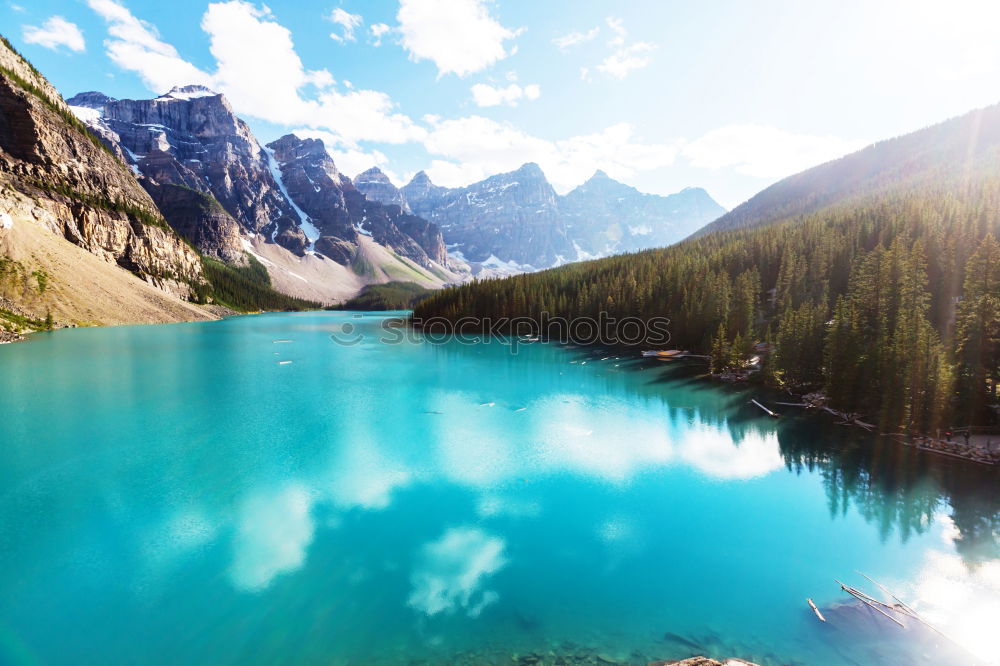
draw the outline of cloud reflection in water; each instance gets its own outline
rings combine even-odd
[[[412,591],[407,602],[409,606],[430,616],[443,612],[449,613],[463,609],[469,617],[477,617],[485,607],[495,602],[500,596],[494,591],[480,589],[487,578],[506,566],[507,561],[504,555],[505,541],[475,527],[451,527],[437,540],[426,544],[422,547],[418,563],[411,577]]]
[[[775,432],[749,431],[737,445],[726,425],[699,423],[672,424],[665,409],[615,396],[587,396],[570,393],[547,394],[534,400],[524,412],[478,409],[479,397],[461,391],[445,390],[433,396],[435,408],[449,418],[435,420],[408,442],[387,439],[374,424],[379,420],[359,413],[342,434],[324,470],[308,480],[300,480],[276,492],[254,494],[244,500],[238,512],[230,579],[239,590],[258,591],[269,586],[278,575],[302,566],[315,529],[313,506],[324,502],[340,512],[352,510],[378,511],[390,508],[394,492],[419,482],[451,482],[478,492],[475,509],[482,519],[504,516],[530,519],[543,512],[540,503],[497,491],[511,483],[569,472],[615,484],[625,484],[638,473],[682,462],[715,479],[747,479],[760,477],[783,466]],[[503,541],[474,531],[449,530],[440,542],[428,545],[424,557],[438,562],[414,573],[415,590],[409,604],[431,614],[459,605],[468,611],[476,608],[464,591],[478,577],[467,578],[482,566],[460,564],[458,553],[475,558],[493,554],[492,566],[499,566]],[[457,571],[446,575],[442,567]]]

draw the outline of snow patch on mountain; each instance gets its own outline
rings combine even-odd
[[[85,123],[96,123],[102,116],[102,110],[100,109],[80,106],[70,106],[69,108],[78,119]]]
[[[280,167],[277,160],[274,156],[274,150],[266,147],[260,147],[267,156],[268,167],[272,175],[282,194],[295,211],[300,219],[300,224],[302,229],[310,243],[309,248],[310,251],[314,250],[315,241],[321,236],[319,229],[315,227],[310,217],[297,205],[289,194],[285,185]],[[276,235],[277,229],[272,234],[272,242]]]

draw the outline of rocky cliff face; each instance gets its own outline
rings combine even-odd
[[[679,241],[725,213],[725,209],[713,200],[703,188],[687,188],[678,193],[667,196],[646,194],[612,179],[600,169],[587,181],[560,199],[559,203],[568,234],[582,251],[591,256],[606,256],[611,254],[665,246]]]
[[[354,184],[368,199],[388,205],[397,205],[406,213],[412,213],[404,195],[378,167],[373,167],[354,177]]]
[[[193,294],[193,286],[204,282],[199,258],[161,219],[158,209],[126,166],[79,122],[48,82],[5,44],[0,44],[0,184],[27,197],[4,196],[10,215],[41,220],[53,232],[93,254],[125,268],[156,287],[185,299]],[[20,210],[25,200],[33,200],[33,210]],[[69,274],[59,279],[73,279]]]
[[[248,261],[241,241],[239,225],[212,195],[186,186],[167,183],[162,185],[144,178],[143,184],[164,216],[169,220],[172,228],[193,244],[206,256],[234,265],[245,265]]]
[[[257,142],[246,123],[237,117],[225,97],[201,86],[181,86],[157,98],[145,100],[118,100],[96,92],[81,93],[68,100],[76,113],[113,145],[119,146],[136,171],[157,184],[182,185],[214,197],[246,233],[260,233],[283,243],[289,249],[301,251],[306,242],[299,230],[301,220],[276,181],[274,160]]]
[[[334,243],[339,249],[336,254],[343,256],[344,242],[357,244],[358,234],[370,236],[378,243],[426,268],[431,268],[433,264],[446,265],[447,255],[441,234],[436,225],[404,212],[398,204],[387,205],[369,198],[346,176],[341,173],[319,139],[301,139],[293,135],[287,135],[267,145],[277,161],[286,190],[294,205],[298,206],[311,221],[317,238],[327,238],[317,247],[331,249]]]
[[[453,189],[434,185],[430,178],[425,171],[419,171],[406,186],[400,189],[401,194],[413,210],[430,211],[439,206],[454,192],[459,192],[460,188]]]
[[[465,188],[449,189],[436,187],[422,172],[403,189],[403,193],[415,213],[441,226],[448,247],[468,261],[486,263],[493,261],[514,262],[527,268],[543,268],[575,259],[576,253],[563,225],[558,206],[558,197],[537,164],[529,163],[515,171],[494,176]]]
[[[434,185],[426,173],[420,172],[399,192],[414,212],[440,225],[450,251],[471,262],[502,270],[529,270],[545,268],[566,262],[667,245],[680,240],[725,212],[703,189],[691,188],[667,197],[645,194],[616,181],[599,171],[588,181],[565,196],[557,195],[537,165],[527,164],[516,171],[497,175],[464,188],[446,188]],[[391,196],[390,190],[372,189],[372,196]]]

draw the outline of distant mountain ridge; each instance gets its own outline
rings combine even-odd
[[[537,164],[527,163],[515,171],[498,174],[463,188],[448,188],[435,185],[423,170],[402,188],[395,188],[380,170],[373,168],[359,175],[355,181],[368,183],[363,188],[367,195],[385,202],[404,202],[417,214],[439,224],[450,252],[474,264],[528,271],[595,257],[668,245],[678,241],[726,212],[702,188],[689,188],[668,196],[646,194],[610,178],[600,169],[590,179],[562,197],[556,193]]]
[[[591,178],[560,199],[560,207],[566,219],[569,234],[590,257],[607,256],[611,254],[666,246],[678,241],[726,212],[703,188],[690,187],[669,196],[646,194],[612,179],[599,169]]]
[[[489,262],[491,258],[535,268],[542,268],[576,259],[572,241],[567,237],[558,206],[558,196],[536,163],[528,163],[514,171],[495,175],[464,188],[444,189],[428,184],[414,187],[412,182],[401,190],[414,211],[440,225],[450,251],[457,252],[467,261]]]

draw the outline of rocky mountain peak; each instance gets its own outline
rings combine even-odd
[[[401,195],[415,214],[427,217],[422,211],[429,211],[435,207],[454,190],[435,185],[425,171],[419,171],[406,186],[400,189]]]
[[[373,167],[355,176],[354,184],[369,200],[376,201],[386,205],[396,205],[409,214],[411,210],[402,191],[393,185],[389,178],[377,167]]]
[[[222,95],[202,85],[185,85],[183,86],[175,86],[169,91],[159,98],[171,98],[183,100],[189,100],[204,97],[211,97]]]
[[[434,186],[422,171],[403,189],[403,193],[415,213],[439,224],[450,247],[465,260],[489,266],[498,261],[506,266],[511,262],[520,270],[545,267],[575,258],[572,244],[565,235],[556,204],[556,194],[538,164],[528,162],[516,170],[495,175],[467,187],[451,189]]]
[[[426,186],[434,186],[434,185],[426,171],[422,170],[414,175],[411,180],[409,185]]]
[[[556,194],[540,167],[534,163],[526,163],[514,171],[498,174],[466,188],[471,194],[472,198],[469,202],[474,205],[485,206],[487,201],[495,199],[499,203],[516,199],[518,206],[535,206],[542,207],[555,206]]]
[[[375,182],[356,187],[349,178],[339,172],[320,139],[305,139],[289,134],[267,145],[280,169],[280,178],[290,199],[308,220],[309,236],[317,238],[315,246],[318,251],[341,263],[350,264],[355,254],[347,248],[357,246],[359,235],[371,237],[375,242],[426,268],[432,267],[434,262],[441,266],[447,264],[447,254],[440,232],[436,226],[418,217],[410,215],[398,190],[386,178],[384,183]],[[367,197],[374,187],[381,196]]]
[[[701,187],[684,187],[679,194],[686,194],[690,196],[703,197],[707,198],[711,198],[707,191]]]
[[[276,239],[282,230],[298,228],[300,217],[275,180],[270,157],[263,151],[247,125],[237,117],[225,97],[202,86],[178,86],[162,96],[146,100],[114,99],[98,93],[83,93],[72,98],[75,112],[107,143],[121,152],[134,171],[148,178],[147,187],[170,185],[184,186],[212,196],[248,235],[261,233]],[[175,208],[208,209],[196,200],[181,202],[179,196],[171,196],[164,212],[169,220]],[[229,234],[225,257],[238,252],[238,235]],[[290,249],[298,249],[304,244],[301,237],[284,244]],[[97,106],[101,112],[89,114],[79,111]]]
[[[98,91],[86,91],[78,94],[68,99],[67,103],[72,106],[82,107],[100,110],[107,104],[118,100]]]
[[[540,166],[537,163],[529,162],[524,164],[512,173],[520,177],[532,179],[539,179],[547,181],[546,177]]]
[[[634,193],[639,193],[636,189],[612,178],[605,171],[598,169],[588,180],[573,190],[573,192],[592,190],[603,192],[622,190]]]
[[[376,166],[374,166],[369,169],[357,175],[354,180],[356,186],[362,183],[392,184],[389,178]]]
[[[321,139],[313,138],[300,139],[296,134],[287,134],[268,144],[267,147],[274,151],[275,158],[281,163],[304,158],[324,161],[327,167],[339,176],[340,172],[336,169],[333,159],[326,150],[325,145]]]
[[[647,194],[613,179],[600,169],[592,177],[560,199],[559,205],[581,256],[597,257],[615,253],[665,246],[678,241],[722,214],[724,210],[703,189],[696,193],[688,189],[666,196]]]

